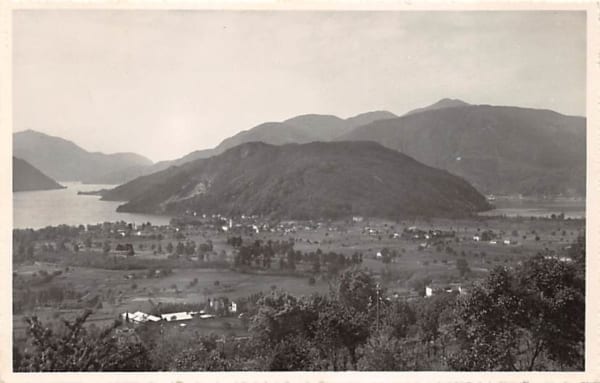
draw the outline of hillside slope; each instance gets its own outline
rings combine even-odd
[[[105,193],[103,199],[130,201],[120,207],[119,211],[165,213],[182,213],[192,211],[232,215],[254,214],[297,219],[316,218],[331,218],[359,215],[382,217],[417,216],[462,216],[489,208],[485,198],[465,181],[444,171],[426,166],[405,155],[371,142],[314,142],[306,144],[290,144],[278,146],[254,142],[237,146],[217,156],[198,160],[151,175],[139,178]]]
[[[13,192],[26,191],[45,190],[62,189],[64,187],[25,161],[19,158],[13,157]]]
[[[566,116],[551,111],[521,108],[480,105],[468,105],[439,109],[427,110],[393,119],[378,121],[358,128],[340,137],[339,140],[373,141],[406,154],[425,164],[447,170],[466,179],[481,192],[498,194],[551,195],[585,195],[586,143],[586,118]]]

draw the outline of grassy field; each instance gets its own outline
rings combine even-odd
[[[389,291],[410,291],[419,280],[468,283],[483,277],[495,266],[511,266],[541,251],[561,251],[585,231],[585,220],[534,220],[523,218],[480,218],[465,220],[438,220],[393,222],[380,220],[323,223],[317,228],[307,228],[302,224],[296,224],[293,231],[270,231],[244,237],[244,242],[294,239],[296,251],[311,252],[318,249],[350,255],[355,252],[363,253],[363,267],[370,269]],[[273,270],[244,273],[228,269],[200,268],[174,268],[171,274],[158,278],[147,278],[147,270],[110,270],[102,268],[74,266],[61,263],[14,264],[14,278],[30,278],[44,271],[50,273],[57,271],[62,272],[45,284],[34,286],[30,289],[47,289],[54,285],[65,287],[83,294],[82,301],[97,296],[102,306],[96,306],[89,322],[101,326],[111,323],[123,312],[148,311],[161,302],[199,303],[215,297],[225,297],[234,300],[256,293],[280,289],[299,296],[317,292],[324,293],[330,289],[330,280],[324,273],[315,275],[315,283],[309,283],[307,271],[311,265],[297,265],[303,275],[290,275],[279,270],[273,261]],[[227,242],[228,233],[196,229],[185,233],[185,240],[193,240],[197,243],[213,242],[212,258],[224,257],[231,263],[235,250]],[[165,248],[170,241],[174,246],[180,240],[168,233],[161,241],[134,237],[112,241],[113,245],[119,243],[132,243],[136,251],[135,260],[166,260],[167,254],[154,254],[151,246]],[[38,307],[13,316],[15,335],[21,337],[25,328],[24,316],[32,314],[49,321],[73,317],[82,310],[65,307]],[[456,231],[456,237],[445,239],[443,245],[418,248],[425,241],[394,237],[394,233],[400,233],[412,225],[424,230]],[[233,319],[219,318],[211,321],[194,321],[192,325],[182,327],[181,332],[191,329],[228,334],[246,331]],[[400,256],[385,264],[375,255],[385,248],[396,251]],[[496,244],[472,239],[486,230],[492,230],[498,237]],[[466,259],[472,271],[462,277],[455,264],[458,258]],[[91,256],[103,257],[101,249],[91,248]],[[514,244],[502,245],[504,239],[512,240]],[[234,321],[225,326],[224,321]]]

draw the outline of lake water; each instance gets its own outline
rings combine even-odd
[[[496,207],[496,209],[481,213],[479,215],[494,216],[504,215],[508,217],[514,217],[518,216],[525,217],[549,217],[553,214],[557,215],[563,213],[566,218],[570,218],[577,219],[586,217],[586,203],[585,199],[569,199],[565,198],[549,199],[531,199],[525,198],[521,199],[515,198],[499,198],[490,202]]]
[[[76,183],[62,183],[68,188],[59,190],[43,191],[13,192],[13,222],[15,228],[39,228],[64,224],[73,225],[120,221],[140,223],[145,222],[161,225],[169,223],[171,217],[165,216],[116,212],[117,207],[123,202],[101,201],[99,196],[83,195],[77,195],[78,191],[91,191],[114,187],[116,185],[95,185]],[[564,213],[567,218],[585,218],[585,200],[556,199],[552,200],[543,200],[508,198],[499,198],[492,202],[497,208],[480,214],[490,216],[505,215],[511,217],[520,216],[548,217],[552,214]]]
[[[48,226],[54,226],[62,224],[74,225],[121,221],[138,223],[145,222],[161,225],[169,223],[171,217],[152,215],[115,212],[117,207],[124,202],[101,201],[99,196],[85,195],[77,195],[78,191],[93,191],[116,186],[114,185],[97,185],[66,182],[62,184],[68,188],[56,190],[17,192],[13,193],[13,228],[32,228],[36,229]]]

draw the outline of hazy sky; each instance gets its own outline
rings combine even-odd
[[[134,151],[155,160],[174,159],[191,151],[216,146],[222,139],[266,121],[279,121],[304,113],[334,114],[344,118],[371,110],[387,110],[399,114],[449,96],[478,104],[510,105],[552,109],[565,114],[585,115],[585,14],[581,12],[272,12],[206,11],[86,11],[19,11],[13,16],[14,38],[13,82],[14,90],[14,131],[32,129],[69,139],[88,150],[105,152]]]

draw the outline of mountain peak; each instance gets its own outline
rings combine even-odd
[[[19,135],[40,136],[45,136],[52,137],[44,133],[31,129],[27,129],[21,131],[15,132],[12,134]]]
[[[465,102],[459,99],[443,98],[435,103],[425,107],[419,108],[412,110],[404,115],[410,115],[427,111],[433,110],[450,108],[459,107],[470,106],[471,104]]]
[[[350,118],[346,119],[346,123],[353,129],[357,127],[362,125],[366,125],[376,121],[397,118],[398,116],[388,111],[382,110],[377,110],[359,114]]]
[[[431,106],[440,106],[449,107],[462,106],[466,106],[471,105],[459,99],[443,98]]]

